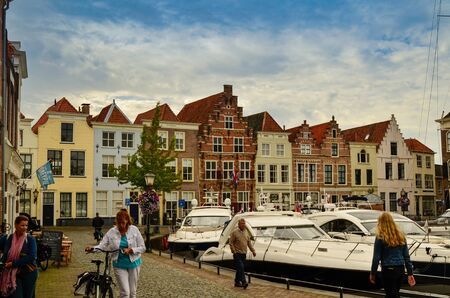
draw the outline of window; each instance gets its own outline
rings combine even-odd
[[[19,208],[19,212],[23,212],[29,214],[31,214],[31,190],[23,190],[20,194],[20,201]]]
[[[97,192],[96,195],[96,205],[95,203],[96,209],[95,209],[99,214],[99,216],[104,217],[108,216],[107,210],[107,192],[103,191],[101,192]]]
[[[398,179],[401,180],[405,179],[405,167],[403,163],[399,163],[398,166]]]
[[[185,140],[185,133],[183,132],[175,132],[175,150],[178,151],[184,151],[184,150],[185,144],[184,146]]]
[[[240,179],[250,179],[250,161],[240,161]]]
[[[390,207],[389,211],[394,211],[394,213],[397,209],[397,194],[395,193],[389,193],[389,207]]]
[[[385,166],[385,179],[392,179],[392,163],[386,163]]]
[[[168,148],[168,132],[166,131],[158,131],[159,142],[160,148],[161,149],[167,150]]]
[[[309,164],[309,181],[307,182],[317,182],[316,177],[316,164]]]
[[[177,213],[178,192],[174,191],[170,192],[172,193],[165,193],[165,200],[166,198],[165,207],[165,215],[167,219],[167,220],[171,221],[175,218],[176,220],[177,214]]]
[[[272,183],[277,183],[277,165],[270,165],[269,168],[269,182]]]
[[[107,147],[114,147],[115,141],[115,134],[114,132],[104,131],[102,133],[102,146]]]
[[[222,137],[213,137],[213,152],[222,152]]]
[[[336,143],[332,143],[331,148],[331,156],[338,156],[338,144]]]
[[[289,183],[289,165],[281,165],[281,182],[284,183]]]
[[[216,170],[217,166],[216,161],[205,161],[205,179],[211,180],[212,179],[216,179],[217,177]]]
[[[224,161],[223,164],[223,178],[224,180],[229,179],[233,178],[232,177],[233,172],[234,168],[234,162],[232,161]]]
[[[431,157],[430,156],[426,156],[425,158],[426,162],[426,168],[431,168]]]
[[[277,144],[276,147],[277,150],[276,151],[277,156],[284,156],[284,144]]]
[[[422,168],[422,156],[420,155],[416,155],[417,161],[416,159],[417,166],[418,168]]]
[[[361,185],[361,169],[355,169],[355,184],[357,185]]]
[[[311,145],[307,144],[301,144],[300,149],[300,153],[303,155],[310,155],[311,153]]]
[[[121,159],[121,168],[127,171],[128,169],[128,156],[122,156]]]
[[[270,156],[270,144],[264,144],[263,142],[262,147],[262,156]]]
[[[113,177],[110,172],[110,168],[113,168],[115,165],[115,156],[102,156],[102,177]]]
[[[44,192],[43,195],[43,205],[54,205],[54,193],[52,192]]]
[[[123,193],[119,191],[114,191],[112,197],[112,214],[116,214],[124,205],[123,204]]]
[[[134,138],[134,134],[132,133],[122,133],[122,139],[121,146],[124,148],[133,148]]]
[[[76,193],[76,217],[87,217],[87,193]]]
[[[415,174],[416,188],[422,188],[422,175],[420,174]]]
[[[359,152],[357,156],[359,164],[360,163],[368,163],[369,161],[369,155],[364,149]]]
[[[60,193],[60,217],[71,217],[71,208],[72,202],[71,193]]]
[[[226,199],[230,199],[231,202],[231,192],[223,192],[222,195],[222,204],[224,204]]]
[[[192,209],[192,200],[195,198],[194,193],[195,192],[188,191],[186,192],[182,192],[182,199],[186,200],[185,201],[185,208],[181,210],[182,214],[181,213],[181,217],[183,217],[189,213]]]
[[[233,127],[233,117],[231,116],[225,116],[225,129],[232,129]]]
[[[367,169],[366,171],[366,175],[367,185],[372,185],[373,183],[373,176],[372,169]]]
[[[249,192],[247,191],[241,191],[239,192],[238,193],[237,201],[238,203],[238,211],[242,210],[243,211],[250,211],[249,206]]]
[[[258,164],[257,169],[258,173],[257,175],[259,184],[260,183],[265,183],[265,165],[263,164]]]
[[[183,169],[183,181],[193,181],[193,159],[182,159]]]
[[[346,166],[344,165],[338,165],[338,183],[341,184],[346,184]]]
[[[332,184],[332,165],[325,165],[324,168],[324,183],[327,184]]]
[[[396,156],[397,154],[397,143],[395,142],[391,142],[390,145],[391,155],[392,155]]]
[[[84,176],[85,174],[85,152],[81,151],[72,151],[71,154],[71,170],[70,175],[73,176]]]
[[[240,153],[244,152],[244,139],[241,137],[235,137],[234,140],[234,152],[236,153]]]
[[[177,173],[177,163],[175,158],[174,160],[167,162],[166,167],[172,170],[173,173]]]
[[[302,134],[302,138],[305,139],[309,139],[310,137],[310,132],[303,132]]]
[[[47,155],[47,160],[51,160],[52,172],[53,175],[62,175],[62,151],[58,150],[48,150]]]
[[[297,182],[305,182],[305,164],[297,163]]]
[[[336,129],[332,129],[332,137],[335,138],[337,137],[337,130]]]
[[[433,175],[430,175],[426,174],[425,177],[425,189],[433,189],[434,187],[433,179]]]
[[[21,178],[23,179],[27,179],[31,178],[32,172],[32,155],[30,154],[20,154],[22,161],[23,159],[24,166]]]
[[[73,142],[73,123],[61,123],[61,142]]]

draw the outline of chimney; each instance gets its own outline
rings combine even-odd
[[[84,103],[83,103],[81,108],[81,112],[84,114],[85,114],[89,115],[90,113],[90,104]]]
[[[233,92],[232,91],[232,85],[224,85],[224,92],[226,95],[231,97]]]

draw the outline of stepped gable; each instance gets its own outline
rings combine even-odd
[[[36,134],[38,133],[38,129],[39,127],[47,122],[48,118],[47,112],[51,112],[70,113],[76,113],[83,114],[77,110],[65,97],[64,97],[59,100],[60,101],[55,101],[54,105],[50,106],[33,126],[32,131]]]
[[[306,121],[305,119],[303,123],[303,124],[299,126],[287,129],[286,131],[289,133],[290,133],[288,138],[289,140],[289,142],[294,143],[296,139],[299,132],[302,131],[302,128],[306,127],[308,132],[311,130],[309,130],[309,126]]]
[[[185,122],[198,123],[207,123],[208,121],[209,114],[213,112],[214,110],[226,96],[226,92],[222,92],[215,94],[205,98],[186,104],[178,114],[177,116],[179,120]]]
[[[322,142],[325,137],[326,133],[331,127],[330,122],[325,122],[327,123],[320,124],[313,126],[310,127],[310,129],[311,133],[316,145],[319,146]]]
[[[435,152],[419,141],[417,139],[413,138],[408,138],[410,139],[405,139],[405,142],[407,146],[411,152],[416,152],[428,154],[435,154]]]
[[[263,132],[285,132],[267,111],[259,113],[255,114],[244,117],[244,120],[247,121],[249,127],[251,127],[255,133],[260,131]]]
[[[172,110],[168,104],[162,104],[164,105],[160,105],[160,114],[161,112],[160,120],[163,121],[171,121],[178,122],[179,120],[177,116]],[[152,120],[156,111],[156,107],[152,109],[138,115],[135,120],[133,124],[142,124],[144,120]]]
[[[375,143],[379,145],[383,139],[391,121],[385,121],[376,123],[354,128],[348,129],[341,131],[344,135],[344,139],[348,142],[360,142]]]
[[[113,103],[103,108],[99,114],[93,117],[92,117],[91,121],[94,122],[110,123],[119,124],[131,124],[131,122],[128,118],[116,104],[114,99]]]

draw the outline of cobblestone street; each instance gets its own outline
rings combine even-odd
[[[183,260],[175,257],[172,261],[167,255],[160,256],[154,252],[154,254],[143,254],[143,263],[138,286],[138,297],[272,297],[338,297],[338,293],[332,293],[296,287],[291,287],[291,291],[286,290],[285,286],[260,280],[253,278],[250,287],[246,290],[233,287],[233,272],[223,270],[218,276],[215,268],[204,266],[200,270],[195,262],[183,263]],[[50,265],[46,271],[40,273],[37,284],[37,297],[50,297],[54,298],[65,297],[73,297],[73,286],[79,273],[86,271],[95,271],[95,265],[90,263],[91,259],[103,258],[103,254],[84,254],[85,245],[95,245],[92,235],[92,229],[87,227],[58,227],[54,229],[63,231],[73,242],[73,251],[72,260],[67,267],[64,263],[59,268]],[[118,288],[115,286],[115,296],[118,296]]]

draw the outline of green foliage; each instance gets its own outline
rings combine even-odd
[[[160,127],[160,109],[159,102],[156,106],[156,110],[150,127],[144,126],[141,138],[141,143],[138,147],[137,151],[132,155],[128,156],[128,168],[125,167],[111,168],[111,175],[117,177],[120,184],[130,183],[133,187],[145,190],[147,187],[145,180],[145,174],[152,172],[155,174],[155,180],[152,189],[158,192],[169,192],[180,187],[181,181],[181,173],[175,173],[172,168],[167,167],[168,163],[175,160],[177,155],[175,151],[175,138],[172,138],[169,142],[167,150],[160,149],[161,142],[157,132]]]

